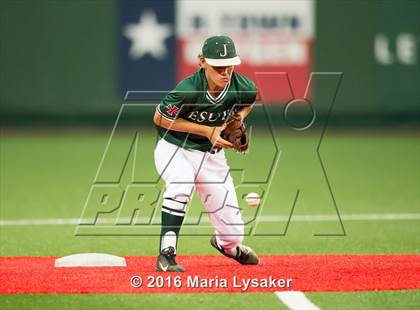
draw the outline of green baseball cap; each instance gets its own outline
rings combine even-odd
[[[242,62],[236,52],[235,46],[233,40],[229,37],[220,35],[218,36],[209,37],[204,43],[202,49],[202,54],[208,64],[215,67],[220,66],[229,66],[238,65]]]

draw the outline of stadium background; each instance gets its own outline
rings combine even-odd
[[[74,235],[76,225],[14,225],[13,220],[34,219],[79,218],[118,114],[123,103],[156,103],[148,97],[170,89],[193,66],[183,65],[183,48],[187,42],[201,41],[209,34],[204,31],[193,34],[177,30],[184,7],[194,11],[193,1],[1,1],[0,47],[1,197],[1,256],[59,256],[83,252],[104,252],[120,255],[155,255],[157,237],[90,237]],[[285,19],[262,21],[262,17],[272,16],[263,7],[284,7],[276,1],[268,1],[263,5],[255,1],[232,1],[237,19],[252,16],[257,24],[235,21],[229,34],[237,40],[237,49],[241,54],[241,44],[258,41],[264,49],[264,42],[286,36],[284,51],[288,52],[288,44],[300,42],[308,53],[301,64],[295,65],[288,60],[264,60],[260,67],[245,64],[250,71],[287,71],[298,98],[308,82],[300,77],[311,72],[343,72],[336,98],[323,137],[321,153],[340,214],[409,214],[409,220],[370,221],[343,221],[347,235],[340,237],[313,238],[313,231],[342,232],[336,222],[318,222],[308,231],[305,222],[292,222],[286,236],[265,238],[249,237],[249,243],[261,255],[288,254],[419,254],[419,153],[420,67],[419,63],[420,7],[418,1],[300,1],[302,9],[296,11],[292,1],[274,16]],[[108,308],[139,306],[197,305],[207,301],[216,308],[257,302],[270,309],[281,306],[276,298],[257,292],[254,297],[218,294],[204,295],[175,294],[171,297],[115,295],[55,295],[0,295],[1,308],[52,308],[67,300],[67,307],[98,306],[106,299]],[[297,205],[297,215],[330,214],[323,206],[323,198],[315,193],[323,186],[309,176],[318,174],[302,154],[317,149],[312,143],[321,130],[302,135],[283,124],[279,140],[294,156],[285,173],[290,179],[298,171],[314,189],[305,204]],[[122,32],[128,23],[138,23],[143,12],[155,12],[158,23],[170,25],[172,33],[164,42],[168,54],[160,59],[147,55],[135,60],[129,57],[130,41]],[[417,307],[419,303],[418,291],[396,291],[358,293],[309,293],[310,298],[322,308],[361,308],[346,301],[363,300],[365,308]],[[115,154],[131,142],[133,128],[146,129],[145,144],[152,147],[155,137],[151,121],[152,107],[128,114],[119,125],[123,128],[114,141]],[[311,88],[318,119],[326,121],[330,103],[322,99],[331,94],[330,84],[315,81]],[[186,237],[180,249],[183,254],[213,254],[206,237]],[[269,135],[261,131],[258,145],[264,152],[249,158],[250,173],[257,176],[266,152],[271,152]],[[200,4],[202,18],[233,12],[221,0],[210,5]],[[279,99],[268,100],[274,123],[281,118],[286,99],[280,84]],[[270,200],[281,205],[282,199],[296,189],[282,183],[274,185]],[[126,90],[159,91],[132,101],[123,101]],[[308,117],[306,107],[294,106],[294,122],[304,124]],[[250,121],[257,128],[266,124],[265,114],[258,110]],[[288,208],[279,212],[272,204],[268,214],[288,214]],[[278,79],[257,85],[263,90],[272,87]],[[138,164],[151,166],[152,158],[150,154]],[[233,166],[242,160],[234,154],[229,154]],[[278,226],[266,222],[267,231],[278,231]],[[199,205],[195,200],[192,215],[201,213]],[[109,169],[120,168],[118,157]],[[155,174],[151,167],[145,174]]]
[[[136,62],[143,62],[140,68],[134,61],[130,64],[138,69],[129,72],[129,78],[120,73],[122,65],[125,69],[130,66],[124,63],[129,55],[120,55],[131,43],[122,33],[123,23],[136,23],[144,9],[157,10],[174,24],[175,6],[173,2],[164,1],[131,3],[107,1],[91,1],[63,2],[39,1],[35,3],[23,1],[17,2],[3,1],[2,6],[2,51],[1,63],[3,78],[1,86],[2,102],[1,109],[2,123],[14,123],[43,120],[59,123],[88,119],[87,124],[105,117],[112,123],[121,105],[121,99],[125,90],[168,90],[175,84],[177,57],[174,49],[169,50],[163,64],[148,54]],[[418,36],[418,5],[413,1],[403,1],[397,4],[386,1],[357,1],[353,3],[325,1],[312,2],[313,26],[313,55],[308,56],[313,64],[312,71],[325,72],[344,72],[344,78],[334,112],[338,116],[352,118],[370,125],[370,120],[397,118],[404,122],[408,119],[414,119],[418,108],[419,89]],[[279,27],[275,34],[289,33],[293,27],[289,25]],[[242,37],[250,33],[240,29],[231,36]],[[175,39],[173,35],[164,43],[170,47]],[[116,12],[118,8],[126,14],[121,16]],[[123,85],[119,85],[122,79],[130,79]],[[128,15],[131,7],[134,16]],[[256,5],[251,0],[248,5]],[[149,87],[143,86],[145,80]],[[160,23],[169,23],[161,19]],[[271,71],[277,66],[271,65]]]

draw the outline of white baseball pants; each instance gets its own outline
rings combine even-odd
[[[185,213],[187,204],[191,199],[194,190],[197,192],[209,215],[210,220],[215,230],[218,245],[228,250],[234,248],[241,243],[243,239],[244,227],[232,178],[230,174],[230,169],[225,158],[224,149],[214,154],[191,149],[186,149],[170,143],[163,139],[160,139],[155,148],[155,163],[157,171],[164,180],[166,184],[166,189],[163,196],[163,206],[162,211],[182,217]]]

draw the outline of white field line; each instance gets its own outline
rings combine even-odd
[[[420,213],[385,213],[381,214],[344,214],[340,216],[343,221],[376,221],[399,220],[420,220]],[[0,226],[16,226],[39,225],[77,225],[81,222],[81,218],[52,218],[48,219],[24,219],[4,220],[0,220]],[[290,222],[301,222],[338,221],[337,215],[293,215]],[[259,217],[259,222],[287,222],[290,216],[283,216],[268,215]],[[115,224],[116,220],[115,218],[111,219],[98,219],[96,224]],[[187,214],[185,222],[198,222],[199,217],[195,216],[188,216]],[[208,223],[209,221],[208,216],[202,216],[201,222]],[[147,222],[148,218],[140,217],[137,219],[142,223]],[[253,219],[252,217],[244,217],[244,221],[247,223]],[[118,219],[123,223],[131,221],[126,218]],[[86,219],[83,223],[91,223],[93,220],[88,221]]]
[[[314,304],[307,298],[303,292],[297,291],[278,291],[280,292],[275,292],[275,294],[289,309],[294,310],[319,310],[321,309]]]

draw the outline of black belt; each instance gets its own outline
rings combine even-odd
[[[219,152],[219,150],[220,152],[222,148],[213,148],[209,150],[208,153],[213,154],[215,154]]]

